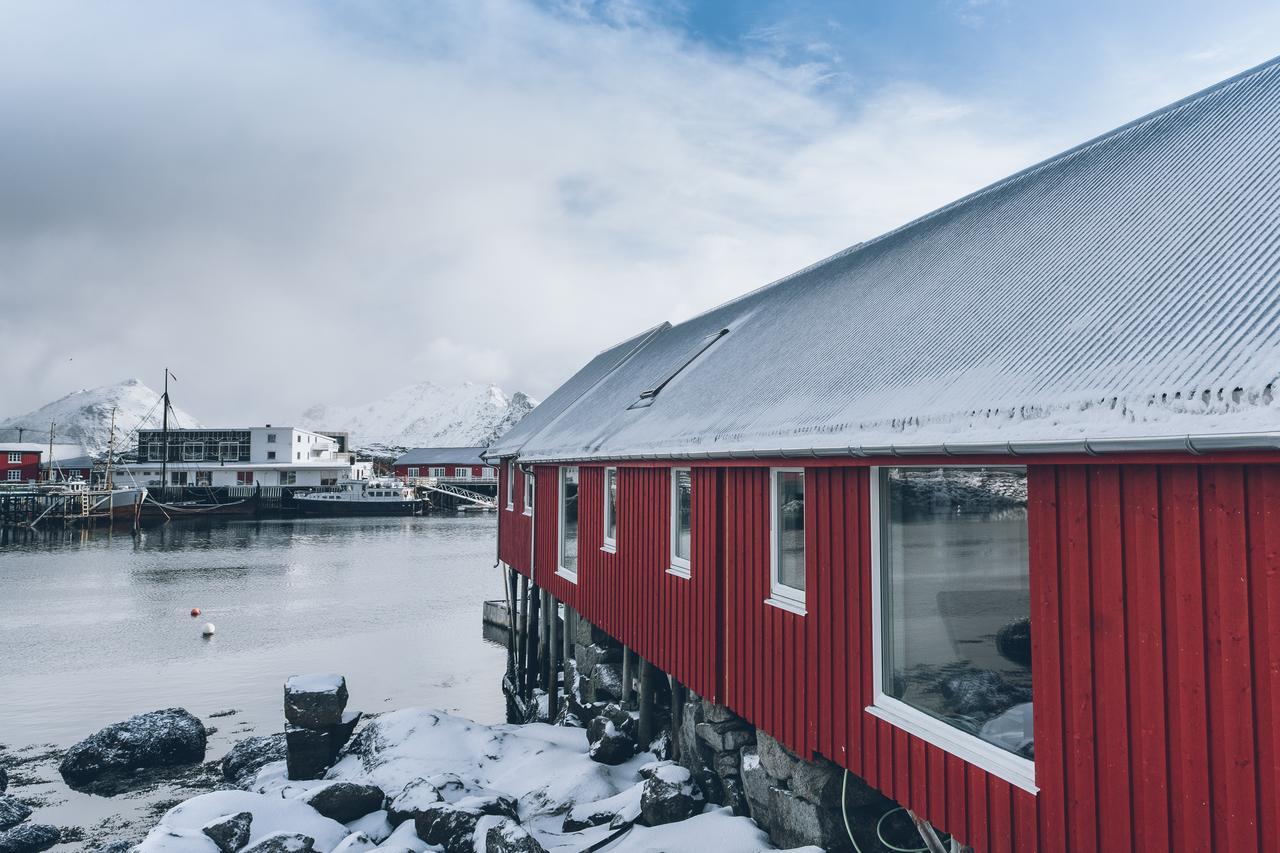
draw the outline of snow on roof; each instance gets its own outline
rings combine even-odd
[[[49,454],[50,447],[49,443],[29,442],[0,442],[0,452],[33,452],[40,453],[42,459]],[[86,455],[85,447],[75,444],[55,443],[52,447],[52,457],[56,462]]]
[[[406,465],[456,465],[483,466],[489,464],[480,457],[485,451],[484,446],[466,447],[446,447],[414,448],[396,458],[393,464],[397,466]]]
[[[1279,58],[1052,158],[890,232],[676,326],[663,325],[600,355],[554,394],[488,452],[537,461],[853,452],[866,454],[1011,448],[1098,440],[1114,449],[1157,436],[1269,435],[1269,446],[1280,446],[1280,420],[1272,399],[1280,358],[1280,71]],[[681,360],[725,328],[727,332],[680,370]],[[636,403],[664,375],[671,378],[646,405]]]

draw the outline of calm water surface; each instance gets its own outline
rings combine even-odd
[[[291,673],[333,671],[347,676],[352,710],[377,711],[419,705],[449,709],[483,722],[501,722],[504,712],[500,684],[505,652],[481,637],[481,601],[502,596],[501,578],[494,566],[495,519],[488,515],[374,519],[181,522],[132,535],[57,531],[52,537],[0,542],[0,742],[11,751],[39,743],[66,747],[101,727],[143,711],[180,705],[220,729],[210,742],[209,758],[220,756],[238,738],[283,730],[282,681]],[[120,801],[75,794],[51,782],[40,817],[55,823],[80,822],[121,808]],[[201,638],[200,627],[208,620],[218,627],[213,638]],[[210,714],[231,709],[237,714],[211,719]],[[198,620],[188,615],[192,606],[204,611]]]

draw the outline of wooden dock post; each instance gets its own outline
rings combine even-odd
[[[633,652],[624,644],[623,648],[622,675],[622,688],[621,705],[624,710],[628,710],[632,707],[633,695]]]
[[[529,596],[529,579],[522,575],[520,579],[520,600],[519,641],[518,686],[521,697],[527,698],[529,651],[529,621],[530,617]]]
[[[640,658],[639,719],[639,737],[641,750],[646,750],[654,739],[655,691],[656,668],[647,660]]]
[[[559,651],[559,645],[557,641],[557,634],[559,619],[557,612],[558,608],[556,599],[548,593],[548,643],[546,688],[548,695],[548,721],[554,721],[558,715],[559,705],[559,698],[557,656]]]
[[[504,565],[504,584],[508,605],[508,680],[514,690],[518,676],[518,645],[519,641],[518,630],[518,587],[517,574],[511,567]]]
[[[683,723],[687,691],[684,685],[673,676],[670,676],[671,700],[670,730],[673,758],[680,759],[679,743],[680,745],[679,730]]]

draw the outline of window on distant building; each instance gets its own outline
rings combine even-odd
[[[240,455],[240,447],[238,442],[228,441],[224,441],[219,443],[219,459],[226,461],[234,461],[239,459]]]
[[[480,469],[481,477],[484,479],[491,479],[495,477],[495,469],[491,467],[483,467]]]
[[[163,448],[163,443],[154,441],[147,444],[147,461],[163,461],[164,457]]]
[[[687,468],[672,468],[671,473],[670,518],[670,572],[689,578],[691,569],[691,471]]]
[[[805,502],[803,469],[771,469],[771,572],[770,603],[803,613],[805,606],[806,570],[805,547]]]
[[[202,442],[196,441],[188,441],[183,443],[182,454],[183,461],[202,461],[204,453],[204,446]]]
[[[559,514],[559,573],[576,582],[578,561],[578,469],[574,467],[562,467],[560,471]]]
[[[267,460],[276,460],[276,451],[267,451]]]
[[[873,574],[873,672],[875,695],[872,712],[1011,783],[1034,789],[1031,644],[1026,468],[1014,467],[965,467],[931,468],[895,467],[877,469],[873,476]]]
[[[21,464],[22,458],[22,454],[19,450],[19,452],[8,452],[8,462],[11,464]]]
[[[296,443],[301,443],[302,441],[302,437],[300,434],[295,436],[296,440]]]
[[[603,519],[604,523],[603,540],[604,550],[612,552],[616,551],[617,520],[616,514],[617,508],[617,468],[609,467],[604,470],[603,497]]]
[[[12,469],[7,472],[7,481],[21,481],[22,477],[22,471],[18,469]]]
[[[430,476],[433,478],[441,478],[445,477],[446,473],[446,469],[443,467],[434,467],[430,469]]]
[[[252,471],[237,471],[237,484],[243,486],[254,485],[254,476]]]
[[[407,476],[410,478],[419,478],[419,467],[407,467]]]
[[[281,471],[279,477],[279,484],[282,486],[291,486],[296,484],[296,472],[290,471]]]
[[[454,467],[454,479],[465,480],[470,479],[471,469],[464,467]]]
[[[267,433],[267,443],[277,443],[277,433]]]
[[[535,498],[535,477],[531,469],[525,472],[523,502],[523,513],[532,516],[534,512]]]
[[[337,485],[337,477],[322,477],[320,480],[320,485],[323,487],[332,487]]]
[[[185,486],[188,482],[188,473],[184,471],[171,472],[170,485]]]
[[[514,509],[514,492],[515,464],[513,460],[506,463],[506,481],[505,485],[506,503],[506,510],[511,511]]]
[[[302,452],[298,451],[297,453],[296,451],[296,460],[301,460],[302,456]]]

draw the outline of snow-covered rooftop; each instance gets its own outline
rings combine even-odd
[[[660,327],[599,355],[488,452],[535,461],[754,455],[1051,449],[1125,449],[1159,436],[1172,448],[1190,436],[1240,437],[1237,446],[1280,446],[1280,419],[1273,398],[1280,353],[1280,68],[1279,58],[1061,154],[866,243],[678,325]]]
[[[429,465],[446,466],[451,465],[474,466],[483,466],[489,464],[480,457],[486,448],[482,446],[469,446],[465,447],[436,447],[414,448],[394,459],[394,465],[413,465],[418,466]]]

